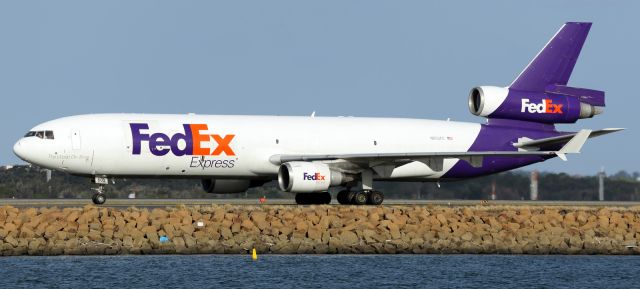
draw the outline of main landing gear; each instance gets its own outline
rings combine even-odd
[[[297,193],[295,196],[295,200],[297,204],[330,204],[331,200],[331,196],[330,193],[326,192],[318,192],[314,193]]]
[[[340,191],[337,196],[337,201],[341,204],[366,205],[364,204],[373,205],[379,205],[383,203],[384,197],[382,192],[373,190],[373,172],[370,170],[366,170],[361,172],[361,180],[362,190],[358,191],[351,191],[349,187],[347,190]]]
[[[353,191],[347,190],[343,190],[338,193],[337,197],[337,201],[341,204],[364,205],[379,205],[383,203],[384,197],[383,193],[379,191],[371,190]]]
[[[345,205],[378,205],[382,204],[384,197],[383,193],[379,191],[371,190],[354,191],[346,190],[338,192],[337,199],[338,203]],[[330,204],[331,200],[331,195],[327,192],[321,192],[317,193],[297,193],[295,197],[296,204],[304,205],[319,204]]]
[[[340,191],[337,195],[337,202],[344,205],[350,204],[351,205],[381,205],[384,199],[384,194],[379,191],[373,190],[373,172],[370,170],[361,171],[361,178],[362,190],[354,191],[351,190],[351,185],[347,184],[347,189]],[[319,193],[297,193],[295,199],[297,204],[329,204],[331,201],[331,195],[327,192],[323,192]]]

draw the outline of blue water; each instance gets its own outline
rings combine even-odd
[[[68,288],[138,288],[143,287],[166,288],[186,287],[199,288],[366,288],[374,287],[397,288],[466,288],[471,287],[550,288],[629,288],[640,287],[640,256],[515,256],[493,255],[261,255],[256,262],[246,255],[205,255],[185,256],[168,255],[164,256],[69,256],[47,257],[0,257],[0,288],[30,288],[47,287]]]

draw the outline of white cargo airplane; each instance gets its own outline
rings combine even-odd
[[[331,197],[327,190],[334,185],[346,187],[336,196],[340,204],[382,204],[383,193],[373,190],[373,180],[402,181],[432,181],[464,179],[509,170],[558,156],[566,161],[566,153],[577,153],[588,138],[616,131],[621,129],[581,130],[576,133],[555,131],[554,123],[569,123],[601,113],[604,106],[604,92],[566,86],[591,24],[587,23],[566,23],[509,87],[477,87],[472,89],[469,98],[469,109],[473,114],[489,118],[486,124],[431,120],[386,118],[267,116],[215,116],[211,115],[105,114],[71,116],[38,124],[14,145],[14,153],[22,159],[39,166],[89,178],[99,185],[93,197],[93,203],[103,204],[106,199],[103,188],[111,179],[126,177],[187,178],[200,179],[205,192],[221,194],[241,192],[277,179],[281,190],[296,194],[296,201],[301,204],[330,203]]]

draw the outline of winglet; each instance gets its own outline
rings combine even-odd
[[[557,150],[556,155],[564,161],[567,161],[566,153],[580,153],[581,148],[585,143],[592,131],[588,129],[581,130],[568,142],[558,151]]]

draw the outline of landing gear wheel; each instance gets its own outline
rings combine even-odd
[[[307,194],[299,193],[298,192],[295,196],[295,198],[296,204],[301,205],[308,204],[308,198]]]
[[[345,199],[348,205],[349,204],[354,204],[353,200],[355,196],[356,192],[352,191],[349,191],[346,195],[346,199]]]
[[[351,191],[347,190],[343,190],[338,193],[336,198],[339,204],[344,204],[342,205],[349,204],[350,204],[349,196],[351,193]]]
[[[322,194],[321,201],[322,201],[321,204],[330,204],[332,198],[330,193],[328,192],[323,192],[325,193],[320,193]]]
[[[371,191],[369,194],[368,198],[367,203],[371,205],[379,205],[383,203],[384,197],[383,193],[378,191]]]
[[[295,199],[296,203],[301,205],[316,204],[329,204],[331,201],[331,195],[327,192],[321,192],[319,193],[300,193],[296,194]]]
[[[357,193],[356,191],[353,197],[352,202],[355,205],[364,205],[366,204],[368,199],[368,195],[367,192],[363,191],[358,191]]]
[[[97,193],[93,195],[92,198],[93,203],[97,205],[101,205],[105,203],[106,201],[106,195],[103,193]]]

